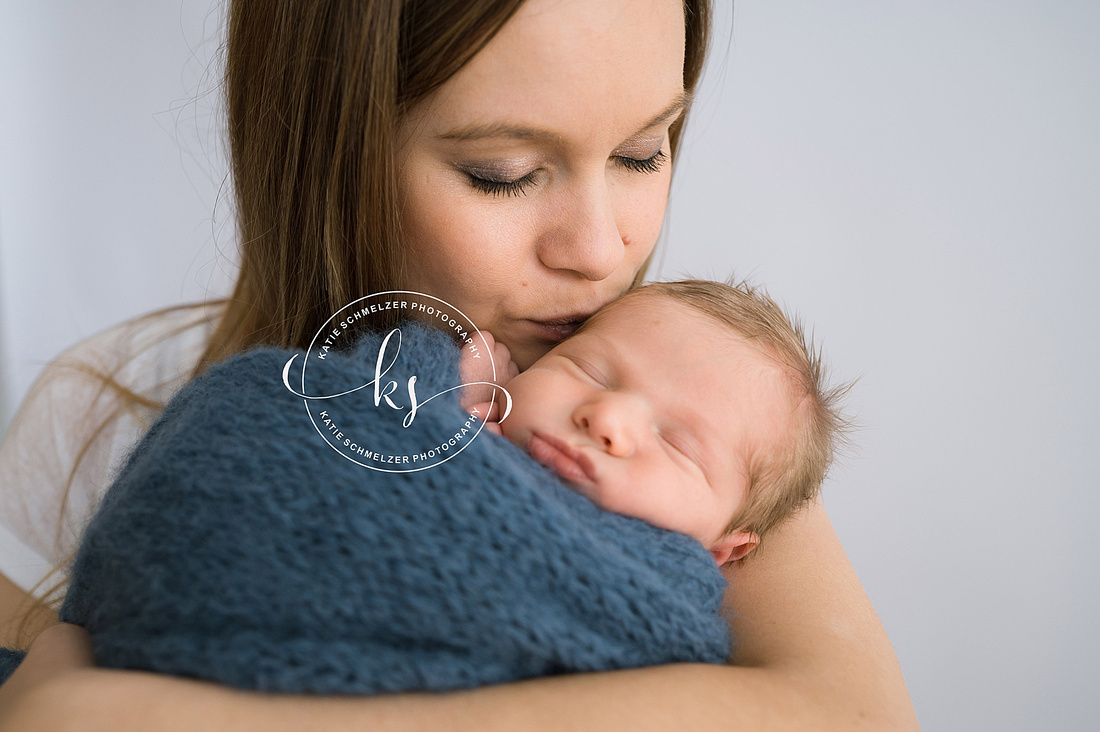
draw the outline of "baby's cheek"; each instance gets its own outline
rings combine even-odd
[[[522,424],[522,411],[517,409],[515,403],[513,403],[512,410],[507,417],[500,422],[499,426],[504,437],[518,446],[524,447],[526,440],[523,436],[524,431]]]

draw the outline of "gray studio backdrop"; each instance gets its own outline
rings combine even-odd
[[[839,379],[861,378],[849,403],[863,424],[855,450],[825,486],[830,513],[897,650],[924,728],[931,730],[1083,730],[1096,728],[1100,605],[1097,580],[1099,482],[1094,471],[1100,403],[1096,364],[1100,296],[1092,280],[1100,271],[1100,4],[1089,2],[808,2],[740,0],[735,19],[720,1],[713,52],[674,186],[660,277],[749,275],[811,323]],[[77,339],[148,309],[224,294],[232,275],[233,230],[229,205],[218,201],[226,170],[219,140],[216,67],[221,11],[211,0],[5,3],[0,8],[0,398],[4,425],[43,364]]]

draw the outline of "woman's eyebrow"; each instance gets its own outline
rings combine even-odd
[[[505,138],[529,141],[546,141],[559,142],[563,139],[561,135],[547,130],[503,123],[491,123],[489,124],[475,124],[462,127],[440,134],[438,139],[465,141],[493,138]]]
[[[517,140],[562,143],[564,138],[558,133],[539,128],[503,123],[488,123],[463,126],[437,135],[439,139],[459,141],[466,141],[495,138],[505,138]],[[664,109],[644,124],[638,131],[639,133],[660,125],[675,117],[690,103],[691,95],[688,91],[680,91]]]
[[[644,126],[639,129],[640,132],[656,127],[672,119],[681,113],[691,102],[692,96],[691,92],[683,90],[676,95],[670,104],[659,113],[648,121]]]

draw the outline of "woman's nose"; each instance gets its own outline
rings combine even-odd
[[[610,455],[618,457],[630,457],[639,447],[649,423],[642,405],[628,395],[605,392],[596,398],[585,401],[574,410],[573,417],[574,424],[605,450]]]
[[[576,272],[586,280],[599,281],[608,278],[624,261],[626,244],[619,231],[613,198],[604,181],[564,195],[561,207],[556,209],[545,233],[539,242],[538,255],[541,262],[550,269]]]

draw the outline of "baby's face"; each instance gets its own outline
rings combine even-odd
[[[602,311],[586,328],[559,345],[508,384],[514,408],[501,425],[504,435],[601,507],[693,536],[711,550],[719,564],[748,552],[756,538],[744,532],[725,536],[725,529],[746,498],[752,468],[790,443],[793,423],[791,391],[781,367],[747,341],[704,314],[662,295],[642,294]]]

